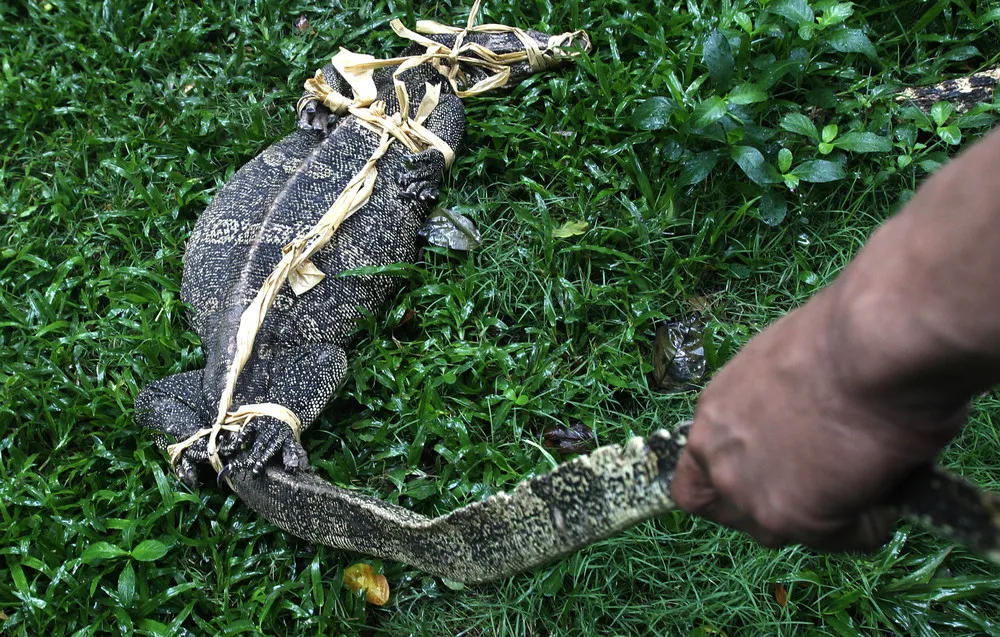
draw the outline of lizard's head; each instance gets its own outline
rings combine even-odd
[[[478,83],[488,79],[504,67],[509,67],[509,75],[505,83],[491,88],[510,88],[532,75],[569,61],[582,52],[591,51],[590,39],[584,31],[569,32],[553,36],[534,30],[515,30],[499,27],[494,30],[481,26],[479,30],[467,31],[461,36],[459,66],[459,86],[466,91]],[[454,48],[456,35],[451,33],[430,35],[428,39],[440,42],[450,49]]]
[[[592,49],[589,38],[584,31],[569,32],[552,36],[542,32],[533,30],[525,30],[519,34],[509,31],[469,32],[465,37],[466,41],[474,42],[498,56],[505,57],[516,57],[526,53],[528,57],[510,65],[510,77],[504,86],[511,87],[534,74],[568,62],[581,52],[588,52]],[[463,64],[463,69],[469,77],[470,86],[493,74],[488,68],[478,66]]]

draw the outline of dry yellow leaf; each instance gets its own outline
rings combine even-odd
[[[579,221],[567,222],[553,231],[553,236],[557,238],[567,238],[585,234],[589,227],[589,222],[581,220]]]
[[[344,583],[355,593],[364,589],[367,603],[383,607],[389,601],[389,587],[388,582],[384,575],[376,574],[370,564],[364,563],[358,563],[348,567],[344,573]]]

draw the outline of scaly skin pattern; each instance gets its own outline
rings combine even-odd
[[[519,483],[510,494],[501,493],[433,519],[387,503],[334,486],[308,474],[293,475],[271,466],[263,475],[236,468],[230,475],[238,495],[257,511],[284,530],[310,541],[408,563],[429,573],[466,583],[478,583],[505,577],[551,561],[640,522],[676,508],[668,490],[678,456],[685,443],[686,426],[673,433],[658,430],[647,439],[633,438],[625,447],[605,446],[558,467],[550,473]]]
[[[221,191],[196,224],[186,253],[181,298],[194,308],[191,321],[203,341],[206,369],[163,379],[140,394],[136,404],[140,423],[181,439],[212,422],[236,348],[236,335],[241,315],[281,257],[283,245],[312,228],[379,145],[379,139],[351,116],[316,131],[311,120],[243,167]],[[231,407],[264,402],[278,403],[292,410],[305,425],[312,423],[340,385],[347,370],[346,352],[363,309],[376,313],[399,285],[395,278],[378,275],[336,276],[348,269],[414,261],[417,235],[434,198],[406,197],[403,192],[415,183],[419,192],[435,192],[442,179],[443,157],[434,149],[416,155],[394,143],[376,165],[380,176],[369,202],[345,222],[327,246],[314,256],[313,263],[328,275],[320,285],[299,297],[284,285],[260,329],[249,361],[241,374]],[[259,417],[241,438],[230,440],[228,452],[252,439],[255,464],[260,469],[272,456],[280,454],[286,470],[304,469],[306,455],[285,424],[268,417]],[[464,131],[463,107],[457,97],[446,92],[424,125],[456,149]],[[188,483],[197,483],[198,467],[204,463],[206,442],[202,440],[184,454],[178,473]],[[426,81],[441,81],[430,67],[420,67],[405,74],[414,110],[423,96]],[[376,82],[389,113],[399,109],[389,69],[376,72]],[[333,116],[313,112],[313,120]],[[337,73],[328,66],[329,78]]]

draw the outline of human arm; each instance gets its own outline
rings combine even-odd
[[[687,452],[680,458],[672,494],[683,509],[747,531],[769,546],[798,541],[824,550],[875,546],[883,539],[887,524],[872,509],[917,466],[927,461],[961,429],[969,399],[998,380],[1000,361],[1000,225],[1000,173],[1000,133],[993,133],[930,177],[901,212],[884,224],[834,283],[752,339],[705,389],[696,409]]]

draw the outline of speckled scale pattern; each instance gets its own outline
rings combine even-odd
[[[136,403],[139,424],[168,433],[179,440],[212,423],[234,353],[239,319],[281,257],[282,247],[314,226],[376,149],[379,136],[362,127],[354,117],[334,118],[335,123],[318,131],[307,126],[295,131],[240,169],[199,218],[185,253],[181,298],[192,306],[191,324],[201,337],[206,360],[200,386],[163,379],[141,393]],[[395,143],[377,163],[379,179],[369,202],[344,223],[329,243],[311,259],[327,276],[317,287],[298,297],[284,285],[257,335],[251,358],[240,375],[231,409],[247,403],[275,402],[291,409],[308,428],[341,384],[347,369],[346,353],[363,310],[376,313],[400,285],[395,277],[380,275],[336,276],[347,269],[414,261],[417,233],[433,202],[402,198],[397,176],[406,173],[407,160],[439,167],[433,179],[442,182],[443,159],[435,149],[416,155]],[[283,451],[287,470],[306,466],[305,453],[292,439],[287,425],[263,416],[254,421],[250,435],[258,464]],[[456,150],[464,132],[463,104],[445,87],[442,98],[424,125]],[[414,112],[424,94],[426,82],[441,83],[441,77],[427,66],[404,73]],[[400,108],[388,68],[375,72],[376,84],[390,114]],[[205,462],[206,446],[201,440],[185,455],[181,476],[195,483],[194,470]],[[324,72],[340,91],[351,91],[330,64]]]
[[[933,85],[918,87],[910,87],[900,92],[896,98],[899,102],[911,104],[929,113],[934,104],[944,101],[951,103],[957,113],[965,113],[977,104],[992,102],[997,85],[1000,81],[1000,67],[994,67],[965,77],[950,79]]]
[[[623,448],[616,445],[606,446],[557,467],[550,473],[519,483],[510,494],[501,493],[436,518],[429,518],[396,506],[331,485],[309,474],[290,475],[275,467],[259,475],[237,467],[230,476],[240,497],[282,529],[310,541],[408,563],[427,572],[461,582],[476,583],[497,579],[546,563],[652,517],[676,508],[668,490],[679,452],[685,444],[686,426],[674,432],[657,431],[647,440],[634,438]]]

